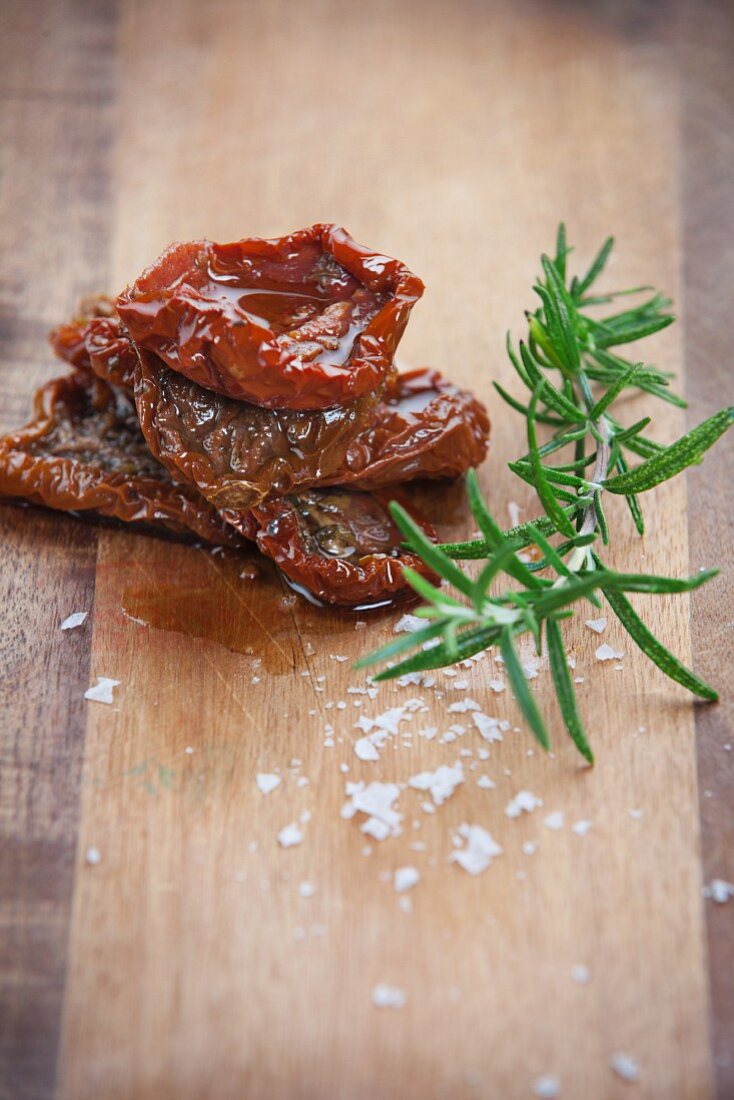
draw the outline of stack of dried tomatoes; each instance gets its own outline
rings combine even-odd
[[[394,354],[423,284],[400,262],[361,247],[336,225],[318,225],[275,240],[248,239],[223,246],[204,240],[173,245],[114,301],[102,297],[81,302],[77,317],[51,334],[53,350],[75,370],[47,384],[36,394],[34,421],[0,441],[0,493],[55,508],[94,513],[234,548],[253,540],[295,586],[328,603],[356,606],[388,600],[404,592],[403,563],[426,574],[426,567],[404,548],[386,507],[398,484],[417,479],[454,479],[486,455],[489,424],[484,406],[431,370],[395,371]]]

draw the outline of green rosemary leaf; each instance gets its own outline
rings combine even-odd
[[[619,375],[617,379],[609,388],[589,412],[589,419],[597,422],[623,390],[630,385],[643,368],[644,364],[640,362],[633,365]]]
[[[641,506],[638,498],[635,494],[631,493],[625,495],[625,501],[632,516],[637,531],[640,536],[644,535],[645,528],[644,519]],[[622,473],[626,473],[629,468],[624,457],[621,452],[616,455],[616,468]]]
[[[452,658],[447,652],[445,645],[438,645],[422,650],[389,669],[385,669],[374,677],[377,682],[389,679],[411,672],[435,670],[471,657],[493,645],[499,640],[502,628],[492,623],[492,625],[465,631],[456,635],[457,655]]]
[[[707,582],[719,573],[719,569],[706,569],[688,578],[672,578],[658,575],[609,573],[609,576],[615,578],[611,581],[601,581],[600,586],[606,592],[612,588],[623,591],[632,592],[662,594],[674,594],[688,592],[696,589]]]
[[[586,422],[586,413],[571,402],[542,374],[529,349],[525,342],[521,341],[519,346],[521,356],[531,383],[530,389],[536,390],[540,385],[544,388],[542,398],[545,404],[567,420],[571,420],[579,423]]]
[[[673,477],[690,465],[699,463],[705,453],[731,425],[734,418],[734,407],[719,411],[663,451],[632,470],[608,479],[604,485],[607,490],[614,493],[637,493],[646,491]]]
[[[409,633],[404,634],[380,649],[369,654],[356,662],[355,667],[361,668],[386,661],[409,649],[413,649],[419,647],[439,636],[443,633],[444,626],[443,622],[432,622],[422,629]]]
[[[546,514],[553,520],[558,530],[566,535],[573,536],[573,527],[558,503],[545,477],[544,470],[538,454],[537,439],[535,427],[535,409],[544,385],[542,380],[533,395],[527,420],[527,436],[535,487]]]
[[[454,561],[441,551],[436,544],[432,543],[408,514],[398,503],[393,501],[389,506],[392,517],[411,547],[429,567],[465,594],[471,598],[473,584],[470,578],[454,564]]]
[[[598,527],[602,537],[603,545],[609,545],[609,534],[607,521],[603,507],[601,491],[596,491],[593,497],[595,514]]]
[[[566,657],[560,626],[554,618],[548,618],[546,625],[546,631],[550,668],[561,711],[567,731],[578,749],[588,762],[593,764],[594,756],[586,737],[577,706],[575,692]]]
[[[558,330],[560,339],[556,352],[562,358],[569,373],[576,374],[580,367],[580,355],[575,323],[575,312],[573,304],[558,271],[548,257],[544,255],[541,260],[547,283],[548,299],[552,304],[554,323]],[[543,298],[547,317],[549,306]]]
[[[528,408],[510,395],[497,381],[492,383],[495,389],[506,403],[516,411],[521,413],[523,416],[527,416]],[[566,421],[560,418],[541,412],[536,414],[536,419],[541,423],[554,426],[565,426]]]
[[[501,548],[507,541],[506,537],[491,515],[482,496],[476,471],[472,469],[467,473],[467,497],[473,515],[486,539],[493,544],[494,551]],[[538,582],[523,563],[512,553],[509,558],[505,567],[506,571],[520,583],[534,589],[540,587]]]
[[[565,283],[566,275],[566,261],[569,250],[567,246],[565,225],[562,221],[558,226],[556,240],[556,253],[554,263],[556,269],[561,280]]]
[[[534,735],[543,748],[548,750],[550,746],[548,734],[534,695],[530,688],[515,648],[512,633],[509,628],[505,628],[500,634],[500,649],[506,671],[517,702]]]
[[[490,557],[475,583],[474,602],[476,609],[480,611],[488,589],[493,579],[510,564],[520,543],[508,542],[495,552],[494,556]]]
[[[606,240],[584,276],[576,285],[575,297],[578,302],[599,276],[607,263],[610,254],[614,246],[614,237],[610,236]]]
[[[445,614],[451,610],[459,609],[465,612],[468,606],[453,598],[441,589],[434,586],[422,575],[408,566],[403,566],[403,575],[416,593],[433,605],[436,610],[437,614]]]
[[[712,702],[718,700],[718,692],[680,662],[652,633],[637,614],[631,604],[621,592],[608,590],[605,594],[607,601],[627,632],[639,648],[663,671],[666,676],[700,697]]]

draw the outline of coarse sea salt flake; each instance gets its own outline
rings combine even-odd
[[[504,812],[509,818],[518,818],[523,812],[530,813],[537,808],[543,805],[542,799],[536,797],[532,792],[525,790],[520,790],[507,805]]]
[[[590,978],[590,971],[585,965],[577,964],[571,968],[571,977],[573,981],[582,984],[587,984]]]
[[[502,731],[509,728],[509,723],[487,715],[480,711],[475,711],[472,715],[472,720],[480,735],[487,741],[502,741]]]
[[[544,1075],[535,1080],[532,1086],[534,1095],[541,1100],[552,1100],[560,1096],[560,1083],[557,1077],[549,1075]]]
[[[448,708],[448,713],[458,713],[477,712],[481,709],[479,704],[474,700],[470,698],[465,698],[467,699],[450,704]]]
[[[734,884],[721,879],[714,879],[703,888],[703,895],[718,904],[724,904],[732,897],[734,897]]]
[[[579,820],[571,826],[572,831],[577,835],[582,837],[586,835],[593,826],[593,822],[589,820]]]
[[[465,778],[462,764],[459,760],[453,767],[441,764],[434,772],[426,771],[416,774],[409,778],[408,783],[411,788],[423,791],[429,791],[435,805],[439,806],[451,796],[458,785],[464,782]]]
[[[374,737],[365,736],[354,743],[354,751],[358,758],[363,761],[375,761],[379,759],[379,752]]]
[[[489,867],[494,857],[502,853],[502,849],[492,837],[490,833],[480,826],[465,824],[459,825],[458,834],[466,840],[466,846],[460,850],[454,851],[449,856],[449,862],[456,862],[471,875],[478,875]]]
[[[610,1065],[613,1071],[622,1079],[628,1082],[633,1082],[638,1080],[639,1076],[639,1066],[636,1060],[629,1055],[623,1052],[615,1052],[610,1059]]]
[[[414,632],[426,626],[426,620],[414,615],[408,614],[404,614],[395,625],[393,629],[395,633],[407,632],[406,633]]]
[[[585,625],[595,633],[600,634],[604,631],[607,625],[607,618],[602,616],[597,619],[586,620]]]
[[[102,676],[97,676],[97,684],[85,691],[84,698],[89,701],[95,701],[109,705],[114,702],[113,695],[113,689],[120,684],[120,681]]]
[[[617,650],[605,643],[596,648],[595,655],[598,661],[602,661],[619,660],[625,656],[624,650]]]
[[[403,893],[416,885],[420,880],[420,873],[417,868],[410,866],[406,866],[396,870],[394,874],[394,885],[396,892]]]
[[[315,888],[311,882],[307,881],[304,881],[299,884],[298,891],[299,894],[302,898],[307,899],[313,896]]]
[[[273,790],[281,784],[281,777],[272,773],[258,773],[256,777],[256,783],[259,790],[265,795],[269,794]]]
[[[85,857],[86,863],[91,866],[95,866],[99,864],[101,860],[101,853],[97,847],[91,846],[86,850]]]
[[[69,615],[60,625],[60,630],[67,630],[76,628],[82,625],[89,614],[85,611],[83,612],[75,612]]]
[[[407,995],[401,988],[384,983],[379,983],[372,989],[372,1002],[375,1007],[399,1009],[404,1007],[407,1001]]]
[[[564,827],[565,817],[563,811],[555,811],[547,816],[544,820],[544,825],[551,830],[558,831]]]
[[[480,776],[477,780],[477,786],[483,789],[495,789],[495,784],[492,780],[488,775],[485,774]]]
[[[296,823],[291,823],[283,828],[278,834],[278,843],[284,848],[289,848],[297,845],[301,843],[303,839],[303,833]]]

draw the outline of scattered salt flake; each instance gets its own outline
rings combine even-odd
[[[615,1052],[610,1059],[610,1065],[613,1071],[622,1079],[628,1082],[633,1082],[639,1080],[639,1064],[633,1057],[623,1052]]]
[[[624,650],[616,650],[608,644],[604,643],[597,648],[595,652],[596,659],[600,661],[619,660],[625,656]]]
[[[355,783],[348,783],[346,785],[346,793],[350,800],[342,807],[341,816],[346,819],[350,819],[358,812],[368,815],[368,819],[362,826],[362,831],[378,840],[384,840],[388,835],[399,835],[402,815],[392,807],[400,792],[400,788],[394,783],[373,782],[366,786],[363,782]]]
[[[590,972],[588,968],[581,964],[577,964],[571,967],[571,977],[573,981],[582,984],[588,984],[590,977]]]
[[[266,795],[280,785],[281,781],[281,777],[272,773],[258,773],[256,777],[256,784],[261,793]]]
[[[312,883],[308,881],[304,881],[299,884],[298,892],[301,897],[306,899],[312,897],[315,889]]]
[[[84,611],[85,612],[75,612],[68,616],[60,625],[60,630],[68,630],[76,628],[82,625],[88,616],[88,612]]]
[[[504,812],[509,818],[517,818],[524,812],[528,813],[532,812],[537,808],[543,805],[542,799],[536,797],[532,792],[525,790],[520,790],[507,805]]]
[[[604,631],[607,625],[607,618],[602,616],[597,619],[586,620],[585,625],[595,633],[600,634]]]
[[[451,796],[458,785],[464,782],[465,778],[462,764],[459,760],[453,767],[441,764],[434,772],[426,771],[418,773],[409,778],[408,783],[411,788],[423,791],[429,791],[435,805],[439,806]]]
[[[411,899],[406,895],[402,895],[399,899],[398,903],[401,911],[408,914],[412,912],[413,908]]]
[[[577,835],[582,837],[586,835],[593,826],[593,822],[589,820],[579,820],[571,826],[572,831]]]
[[[436,807],[432,802],[425,801],[421,803],[421,808],[425,813],[430,814],[435,813]]]
[[[102,676],[97,676],[97,684],[87,690],[84,694],[85,700],[94,701],[110,705],[114,702],[113,695],[113,689],[120,684],[120,681]]]
[[[488,742],[497,741],[502,741],[502,731],[509,729],[509,723],[505,721],[489,716],[480,711],[475,711],[472,715],[472,719],[476,728],[482,737]]]
[[[502,849],[492,837],[490,833],[480,826],[465,824],[459,825],[458,834],[466,840],[466,845],[463,849],[452,852],[449,857],[449,862],[456,862],[471,875],[478,875],[489,867],[493,858],[501,853]]]
[[[417,868],[410,866],[406,866],[396,870],[394,876],[394,884],[395,890],[399,893],[403,893],[415,886],[420,880],[420,873]]]
[[[407,995],[401,988],[384,983],[379,983],[372,989],[372,1002],[375,1007],[399,1009],[404,1007],[407,1001]]]
[[[277,838],[280,845],[284,848],[288,848],[300,844],[303,839],[303,833],[296,823],[291,823],[283,828],[278,834]]]
[[[404,614],[395,625],[393,629],[395,633],[407,632],[406,633],[414,632],[421,629],[427,625],[425,620],[417,616],[410,614]]]
[[[628,813],[630,817],[636,820],[640,820],[644,815],[644,810],[640,809],[629,809]]]
[[[495,784],[492,780],[488,775],[485,774],[480,776],[477,780],[477,786],[483,789],[495,789]]]
[[[95,866],[99,864],[101,860],[101,853],[97,847],[92,846],[86,849],[85,860],[88,865]]]
[[[344,663],[349,659],[347,655],[337,654],[330,654],[330,659],[334,660],[340,663]]]
[[[194,748],[191,746],[187,746],[184,751],[185,753],[190,755],[194,753]]]
[[[544,820],[544,825],[549,829],[557,831],[564,827],[565,817],[563,811],[555,811],[547,816]]]
[[[519,526],[520,521],[520,508],[516,501],[509,501],[507,507],[511,527]]]
[[[297,784],[296,782],[297,787],[302,788],[308,785],[310,781],[308,777],[304,776],[298,777]]]
[[[500,680],[496,679],[489,680],[489,687],[493,692],[498,694],[504,691],[506,686],[504,682]]]
[[[529,855],[534,854],[536,851],[538,846],[537,842],[533,841],[525,841],[522,846],[522,850],[524,854]]]
[[[558,1078],[550,1075],[545,1075],[536,1079],[533,1083],[533,1094],[541,1100],[552,1100],[560,1096],[560,1083]]]
[[[574,677],[574,681],[577,685],[578,684],[584,683],[585,679],[585,678],[581,676]]]
[[[293,937],[296,941],[300,941],[304,939],[306,934],[305,929],[301,926],[295,926],[293,930]]]
[[[366,621],[359,620],[355,622],[355,630],[359,631],[360,630],[366,629],[367,625]]]
[[[721,879],[714,879],[708,885],[704,886],[703,891],[704,897],[709,898],[716,903],[720,904],[724,904],[732,897],[734,897],[734,884]]]
[[[354,751],[358,758],[363,761],[375,761],[379,759],[378,742],[377,744],[374,735],[360,738],[354,745]],[[387,734],[382,734],[383,741]]]
[[[468,697],[463,700],[450,704],[448,708],[448,713],[458,713],[477,712],[481,709],[479,704],[474,700]]]
[[[468,688],[468,681],[464,680],[457,680],[450,685],[452,690],[458,690],[456,691],[465,690]]]

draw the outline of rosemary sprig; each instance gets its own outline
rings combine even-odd
[[[523,402],[495,383],[498,394],[526,419],[527,453],[509,465],[513,472],[535,489],[544,515],[503,532],[482,497],[474,470],[467,477],[468,500],[481,535],[471,541],[434,545],[396,502],[390,509],[410,548],[456,591],[453,595],[406,568],[406,579],[426,603],[415,611],[427,626],[393,642],[359,662],[361,666],[390,662],[375,678],[381,680],[453,664],[497,644],[514,694],[534,735],[544,748],[550,747],[547,728],[517,652],[517,637],[530,633],[539,655],[547,645],[552,679],[566,729],[585,759],[594,762],[579,713],[560,626],[584,600],[599,607],[603,597],[632,639],[667,676],[707,701],[715,701],[718,693],[686,667],[649,631],[626,596],[631,592],[663,594],[691,591],[717,574],[709,569],[687,579],[619,573],[603,565],[597,544],[608,545],[611,536],[604,509],[604,494],[623,495],[638,533],[645,532],[639,496],[701,460],[706,451],[732,424],[734,409],[721,410],[668,447],[646,436],[649,416],[624,429],[611,410],[627,390],[636,390],[683,407],[685,402],[669,390],[670,376],[654,367],[628,359],[612,350],[660,331],[672,323],[671,301],[654,291],[639,304],[595,319],[587,310],[651,288],[600,294],[591,292],[610,255],[614,241],[609,237],[584,275],[569,277],[565,226],[559,226],[554,257],[541,257],[542,274],[534,287],[541,305],[527,316],[527,335],[516,347],[507,336],[507,354],[529,397]],[[486,563],[475,580],[456,564],[456,559],[480,559]],[[539,424],[553,429],[550,439],[541,445],[538,439]],[[510,588],[497,583],[500,577],[515,583]],[[522,552],[535,545],[534,556]]]

